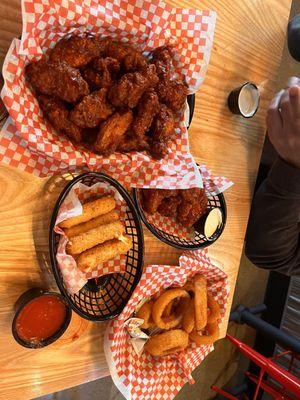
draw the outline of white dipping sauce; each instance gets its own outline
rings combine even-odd
[[[221,224],[222,222],[222,214],[219,208],[215,208],[210,211],[206,219],[204,227],[204,234],[208,239],[213,236]]]
[[[246,84],[241,90],[239,95],[238,102],[239,108],[243,116],[248,117],[249,117],[253,116],[256,111],[258,107],[259,97],[259,93],[257,88],[251,84]]]

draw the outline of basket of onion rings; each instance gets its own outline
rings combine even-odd
[[[118,318],[110,322],[106,331],[104,348],[111,375],[116,385],[126,399],[173,399],[186,382],[193,383],[192,372],[214,348],[213,343],[220,338],[219,329],[225,314],[229,291],[227,276],[222,270],[212,263],[207,254],[207,250],[199,250],[192,252],[186,252],[179,258],[179,266],[171,266],[153,265],[146,268],[142,277],[130,300]]]

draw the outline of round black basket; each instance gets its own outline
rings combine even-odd
[[[202,233],[197,231],[197,229],[195,226],[195,236],[193,240],[190,240],[173,235],[164,231],[150,223],[145,214],[142,207],[139,194],[140,190],[135,188],[133,191],[133,197],[137,208],[142,220],[147,227],[158,239],[167,244],[176,248],[186,250],[194,250],[204,248],[209,246],[215,242],[221,235],[224,229],[226,223],[227,213],[226,204],[225,199],[223,194],[214,195],[207,191],[206,190],[206,194],[208,199],[208,211],[214,208],[219,208],[222,214],[222,222],[218,229],[212,237],[208,238]]]
[[[77,177],[67,184],[57,200],[51,219],[49,243],[52,268],[59,289],[68,301],[73,310],[83,318],[95,321],[102,321],[116,317],[122,311],[139,281],[142,273],[144,248],[144,243],[142,227],[135,207],[130,196],[124,188],[116,181],[110,177],[102,173],[88,172]],[[125,224],[125,228],[126,234],[132,238],[132,247],[128,252],[126,256],[126,272],[121,274],[110,274],[97,279],[90,279],[82,289],[77,294],[70,294],[67,290],[57,263],[56,256],[60,235],[54,232],[54,227],[60,207],[73,186],[79,182],[91,186],[99,182],[105,182],[117,189],[120,194],[125,201],[127,206]]]

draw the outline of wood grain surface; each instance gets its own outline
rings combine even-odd
[[[275,88],[278,67],[280,63],[291,0],[202,0],[201,7],[216,10],[218,14],[215,36],[209,68],[204,83],[196,97],[196,107],[194,117],[189,133],[191,150],[198,162],[207,164],[216,175],[223,175],[234,181],[235,186],[226,193],[228,209],[228,223],[222,236],[209,250],[210,254],[229,276],[231,288],[229,311],[237,276],[251,200],[264,137],[266,109]],[[24,349],[13,340],[11,330],[14,302],[26,289],[37,286],[55,287],[49,270],[48,251],[48,224],[53,205],[63,183],[60,177],[41,179],[3,165],[0,168],[0,217],[1,221],[0,240],[0,355],[0,399],[28,399],[93,380],[109,374],[103,351],[102,339],[105,323],[89,323],[74,315],[70,327],[59,341],[46,348],[38,350]],[[261,89],[261,100],[259,110],[254,118],[248,119],[233,115],[227,110],[226,101],[229,92],[246,81],[254,81]],[[2,62],[12,38],[21,35],[21,16],[19,0],[3,0],[0,6],[1,21],[0,26],[0,61]],[[145,229],[145,264],[154,263],[177,264],[180,252],[160,242]],[[179,0],[171,3],[179,7],[197,8],[198,4],[196,0],[183,1]],[[224,337],[227,325],[226,320],[221,331]]]

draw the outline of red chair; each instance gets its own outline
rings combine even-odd
[[[256,385],[255,392],[252,399],[256,400],[260,390],[267,392],[275,399],[292,400],[300,400],[300,380],[291,373],[295,358],[299,359],[299,350],[300,342],[293,337],[285,333],[255,316],[255,314],[259,313],[265,308],[261,306],[251,309],[239,305],[239,308],[231,314],[230,320],[239,323],[245,322],[249,325],[255,328],[283,346],[289,349],[272,358],[268,358],[262,355],[239,340],[228,334],[226,337],[242,353],[260,368],[259,376],[246,372],[246,376]],[[277,359],[286,354],[291,354],[291,361],[287,371],[275,363]],[[230,400],[238,400],[238,397],[214,385],[211,389]],[[263,378],[267,374],[275,383],[275,384]]]

